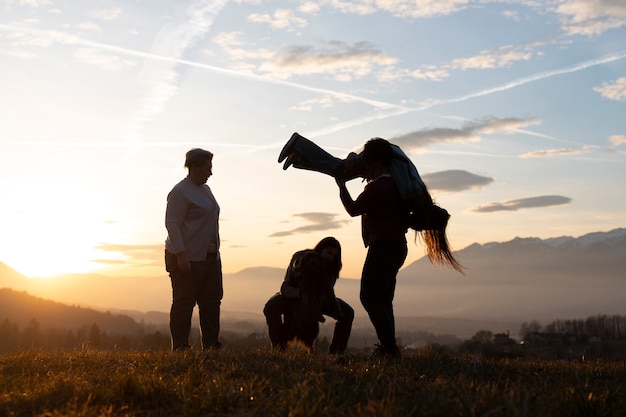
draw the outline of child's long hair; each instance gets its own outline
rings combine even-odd
[[[447,224],[450,217],[448,212],[434,203],[426,187],[424,186],[425,195],[422,200],[422,204],[411,212],[410,217],[410,227],[415,230],[415,240],[419,234],[425,245],[426,255],[432,264],[451,267],[464,275],[463,267],[455,257],[449,244],[446,233]]]
[[[338,255],[336,259],[329,265],[327,267],[328,272],[332,274],[334,278],[337,278],[342,268],[342,263],[341,246],[339,242],[336,238],[328,236],[324,238],[316,244],[317,245],[313,248],[316,252],[321,253],[325,248],[330,247],[338,249]]]

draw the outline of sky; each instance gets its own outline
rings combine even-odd
[[[197,146],[214,152],[213,175],[208,182],[221,207],[220,228],[224,273],[260,266],[284,267],[295,250],[313,247],[323,236],[336,236],[343,245],[343,277],[358,278],[366,252],[360,236],[360,218],[350,218],[341,205],[335,181],[327,175],[291,168],[283,170],[277,155],[293,132],[298,132],[339,158],[357,150],[371,137],[383,137],[402,147],[414,162],[436,201],[452,214],[447,235],[453,248],[523,237],[574,236],[626,226],[626,2],[619,0],[322,0],[318,1],[136,0],[119,1],[3,0],[0,4],[0,261],[31,278],[95,271],[106,274],[163,276],[164,217],[167,192],[186,175],[184,153]],[[408,264],[424,256],[424,246],[409,232]],[[347,185],[356,198],[364,183],[356,179]]]

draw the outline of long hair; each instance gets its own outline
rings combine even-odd
[[[339,272],[341,271],[342,267],[342,261],[341,246],[339,242],[336,238],[332,237],[325,237],[317,243],[313,250],[320,253],[325,249],[329,247],[336,248],[338,249],[338,255],[332,263],[328,267],[328,272],[332,274],[335,278],[339,276]]]
[[[415,241],[420,236],[425,245],[426,255],[433,265],[446,266],[454,269],[463,274],[464,267],[455,257],[448,241],[446,231],[447,226],[450,215],[446,210],[435,204],[426,187],[424,186],[425,195],[423,199],[423,204],[412,211],[410,215],[410,227],[415,229]]]

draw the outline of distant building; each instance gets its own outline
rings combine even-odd
[[[510,338],[508,330],[506,333],[497,333],[493,335],[493,341],[492,339],[493,344],[498,345],[505,345],[514,344],[515,342],[514,340]]]

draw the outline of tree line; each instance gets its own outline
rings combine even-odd
[[[170,335],[166,326],[157,327],[138,324],[135,332],[124,332],[105,331],[97,322],[72,329],[61,329],[42,326],[38,320],[34,318],[21,327],[17,322],[5,318],[0,324],[0,352],[11,352],[26,349],[61,350],[70,350],[91,348],[102,349],[168,350],[170,346]],[[558,319],[544,325],[536,320],[522,323],[519,332],[520,341],[532,341],[536,346],[537,338],[555,338],[583,343],[595,340],[609,341],[614,340],[626,340],[626,316],[600,314],[581,319]],[[442,338],[426,332],[399,334],[402,339],[401,344],[410,344],[413,339],[420,340],[429,344],[444,345],[452,349],[468,352],[481,351],[494,342],[494,332],[483,330],[477,332],[472,338],[464,341],[457,338]],[[222,334],[223,342],[235,349],[260,348],[269,344],[265,331],[245,334],[224,330]],[[323,351],[328,343],[326,336],[320,335],[317,342],[319,351]],[[200,344],[198,331],[194,328],[190,341],[198,347]],[[354,333],[354,338],[364,338],[365,335]],[[511,344],[516,344],[516,340],[510,339]]]
[[[593,338],[598,338],[602,340],[622,340],[626,339],[626,316],[599,314],[582,319],[557,319],[543,326],[536,320],[522,323],[519,333],[521,340],[526,340],[533,335],[550,334],[559,334],[573,337],[581,341],[587,340]]]
[[[90,348],[101,349],[124,349],[155,350],[168,349],[170,345],[170,335],[159,330],[149,331],[141,331],[134,334],[122,333],[109,333],[101,330],[99,325],[95,322],[89,326],[84,326],[75,330],[69,329],[43,328],[37,319],[32,319],[21,330],[18,324],[6,318],[0,324],[0,352],[11,352],[26,349],[61,350],[70,350]]]

